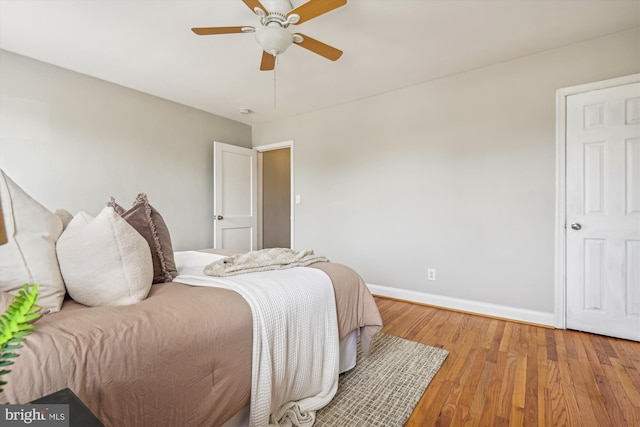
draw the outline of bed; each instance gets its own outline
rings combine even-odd
[[[230,281],[248,282],[257,272],[224,279],[222,287],[181,283],[181,266],[176,263],[167,226],[158,212],[141,192],[129,210],[122,209],[112,198],[96,217],[80,211],[75,216],[65,211],[50,212],[26,193],[0,170],[0,199],[9,243],[0,246],[0,312],[4,312],[15,293],[26,283],[40,283],[40,304],[43,312],[3,381],[7,381],[0,402],[26,403],[66,388],[71,389],[105,426],[142,427],[172,426],[205,427],[238,424],[250,406],[250,422],[258,427],[269,423],[257,415],[255,401],[263,399],[266,381],[258,380],[263,364],[256,365],[256,349],[268,341],[256,335],[255,304],[245,290],[230,288]],[[276,328],[279,335],[294,337],[284,348],[274,347],[286,364],[273,371],[275,377],[294,377],[320,366],[332,376],[353,366],[357,336],[364,352],[383,324],[375,303],[360,276],[347,266],[330,262],[318,262],[308,266],[264,274],[272,279],[281,278],[295,289],[297,285],[323,288],[323,298],[303,302],[301,298],[285,304],[304,315],[308,307],[323,306],[316,313],[326,318],[313,334],[285,333]],[[297,336],[314,341],[314,347],[290,345]],[[275,401],[282,389],[273,386],[268,397]],[[331,361],[315,353],[331,349]],[[332,397],[330,390],[323,389],[322,404]],[[309,408],[318,407],[317,394],[308,396],[314,403]],[[302,276],[315,278],[311,283],[297,281]],[[220,258],[229,255],[195,251]],[[296,319],[291,330],[299,329]]]
[[[11,402],[27,402],[66,387],[72,389],[106,426],[212,426],[245,424],[251,393],[252,338],[252,315],[249,305],[237,292],[223,288],[191,286],[175,282],[153,285],[147,298],[137,304],[117,307],[86,307],[67,298],[60,312],[45,316],[37,322],[36,329],[20,352],[2,399]],[[362,280],[352,269],[336,263],[317,263],[309,267],[324,272],[330,277],[334,287],[341,345],[341,371],[352,367],[355,360],[355,333],[370,340],[380,328],[382,323],[374,301]]]

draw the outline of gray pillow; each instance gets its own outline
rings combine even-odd
[[[106,206],[112,207],[135,229],[143,236],[150,246],[153,264],[153,283],[162,283],[172,281],[177,275],[177,269],[175,263],[170,234],[167,226],[159,212],[149,204],[147,194],[139,193],[132,207],[128,210],[126,210],[116,203],[115,199],[111,196]]]

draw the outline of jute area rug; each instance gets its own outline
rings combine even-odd
[[[437,372],[448,355],[448,351],[380,333],[375,339],[369,356],[364,358],[358,349],[356,368],[340,375],[337,394],[328,406],[317,411],[315,427],[341,427],[348,426],[383,427],[404,426],[428,385]]]

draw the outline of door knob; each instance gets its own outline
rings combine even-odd
[[[575,230],[580,230],[582,227],[580,223],[572,223],[571,226],[572,229]]]
[[[214,218],[217,220],[222,220],[225,218],[221,215],[218,215]]]

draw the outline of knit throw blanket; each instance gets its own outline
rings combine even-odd
[[[190,285],[218,287],[235,290],[245,299],[251,308],[253,321],[252,378],[249,427],[311,427],[315,421],[315,411],[327,405],[337,391],[339,363],[339,336],[335,294],[331,280],[327,274],[317,268],[298,268],[287,271],[266,271],[238,277],[214,277],[203,274],[203,266],[219,257],[218,255],[189,251],[174,253],[179,275],[174,281]]]
[[[230,276],[245,273],[257,272],[271,270],[280,270],[309,265],[318,262],[330,262],[327,258],[315,255],[313,250],[305,250],[298,252],[284,248],[271,248],[261,250],[238,254],[212,262],[204,268],[204,274],[219,277]]]

